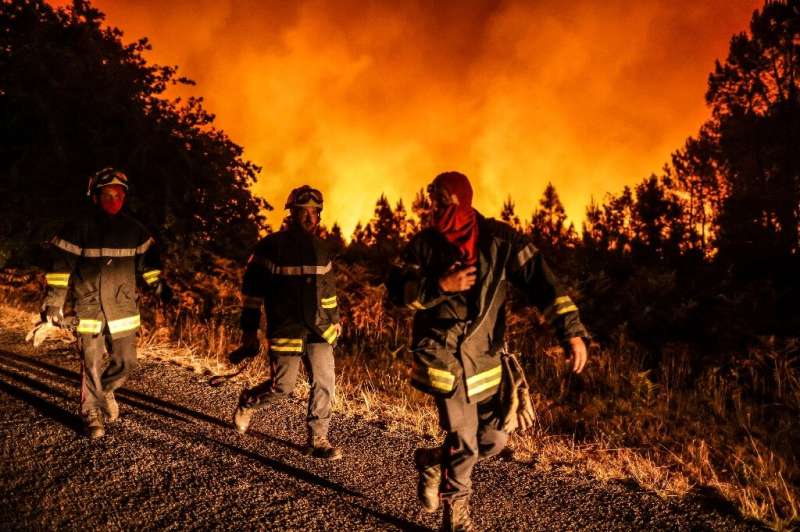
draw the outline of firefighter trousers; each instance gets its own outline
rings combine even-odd
[[[286,398],[293,390],[295,386],[301,361],[304,365],[310,381],[310,393],[306,421],[310,437],[327,437],[330,421],[332,404],[335,396],[335,366],[332,346],[327,343],[307,343],[305,353],[301,355],[283,355],[270,351],[270,360],[273,378],[242,393],[240,404],[249,408],[261,408],[270,403]]]
[[[109,333],[103,333],[96,335],[80,334],[82,354],[80,408],[81,415],[86,416],[91,410],[100,409],[107,413],[106,394],[115,390],[121,386],[129,375],[137,366],[136,345],[137,339],[135,334],[112,340]],[[108,347],[110,357],[110,364],[102,371],[104,355]]]
[[[505,447],[508,439],[507,433],[503,431],[499,405],[499,396],[496,394],[478,403],[466,401],[463,384],[459,384],[454,394],[448,398],[437,398],[436,403],[441,427],[446,433],[442,455],[442,483],[440,487],[440,493],[443,500],[453,500],[469,497],[472,485],[471,476],[475,464],[480,460],[495,456]]]

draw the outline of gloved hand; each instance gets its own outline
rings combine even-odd
[[[173,291],[167,283],[163,280],[159,280],[156,286],[154,291],[155,295],[159,297],[162,303],[167,306],[171,305],[174,301],[174,295]]]
[[[518,429],[523,432],[534,425],[535,415],[530,397],[529,387],[523,369],[516,356],[504,350],[501,359],[503,371],[500,393],[503,424],[503,430],[509,434]]]
[[[246,359],[254,357],[259,353],[260,345],[256,331],[248,332],[243,333],[241,346],[233,351],[229,355],[229,360],[232,364],[237,365]]]
[[[26,336],[25,340],[32,342],[34,347],[37,347],[50,337],[57,329],[57,327],[46,321],[42,321],[34,326],[34,327]]]
[[[60,326],[64,318],[62,309],[60,307],[52,306],[46,306],[44,310],[41,314],[41,321],[49,324],[55,326]]]

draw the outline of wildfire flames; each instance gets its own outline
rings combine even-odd
[[[478,208],[494,216],[509,193],[517,203],[517,214],[526,219],[549,180],[556,186],[572,220],[580,223],[588,199],[636,182],[658,170],[708,115],[703,100],[706,80],[715,59],[725,55],[731,35],[744,29],[761,0],[613,2],[575,1],[464,2],[260,1],[187,0],[171,2],[95,0],[94,5],[107,14],[107,22],[124,30],[126,42],[146,35],[155,46],[148,58],[159,64],[179,64],[182,74],[199,82],[184,93],[204,96],[209,110],[217,114],[217,124],[246,149],[245,156],[264,168],[255,190],[280,209],[290,188],[308,182],[326,193],[326,222],[338,221],[348,236],[357,221],[369,219],[376,198],[384,192],[393,202],[402,197],[407,205],[419,189],[441,170],[458,169],[473,178]],[[273,226],[282,216],[272,215]]]

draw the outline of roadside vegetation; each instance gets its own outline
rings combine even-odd
[[[797,525],[800,508],[796,446],[797,416],[800,411],[800,371],[796,362],[798,340],[757,345],[729,364],[705,366],[698,375],[691,367],[697,354],[689,344],[670,344],[658,368],[653,368],[644,349],[622,334],[609,343],[592,342],[590,365],[578,377],[565,370],[563,352],[546,330],[534,310],[509,313],[509,347],[522,354],[530,383],[537,422],[533,429],[510,439],[514,458],[537,468],[584,472],[599,480],[627,481],[665,497],[697,496],[714,505],[727,505],[780,531]],[[410,430],[439,442],[441,435],[431,399],[408,385],[410,313],[384,306],[384,291],[362,266],[345,264],[339,267],[340,300],[345,332],[336,350],[337,394],[335,413],[360,417],[392,430]],[[223,259],[213,275],[199,274],[178,291],[180,305],[167,311],[143,304],[147,318],[140,339],[140,355],[146,358],[182,366],[208,378],[236,371],[228,362],[227,353],[238,345],[238,268]],[[44,281],[41,271],[3,272],[3,327],[20,328],[20,323],[32,325]],[[227,386],[253,385],[270,377],[265,352]],[[220,310],[211,318],[199,317],[210,298]],[[295,393],[303,398],[308,392],[307,383],[301,378]],[[58,342],[72,341],[67,333]]]

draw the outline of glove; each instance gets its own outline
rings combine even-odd
[[[37,347],[50,337],[53,332],[58,328],[47,321],[42,321],[34,326],[34,328],[26,335],[25,342],[32,341],[34,347]]]
[[[49,324],[55,326],[59,326],[64,318],[62,309],[60,307],[52,306],[46,306],[44,310],[41,315],[41,321]]]
[[[159,297],[162,303],[167,306],[171,305],[174,301],[174,295],[173,291],[167,283],[162,280],[160,280],[154,290],[155,295]]]
[[[503,426],[503,430],[509,434],[518,429],[524,431],[532,427],[535,421],[535,415],[530,397],[529,388],[524,372],[515,355],[506,352],[500,357],[503,371],[500,392]]]

